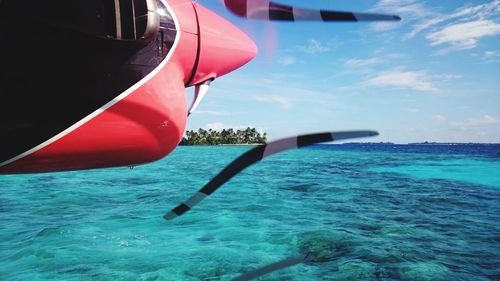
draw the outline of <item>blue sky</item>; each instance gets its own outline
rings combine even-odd
[[[269,140],[300,134],[334,130],[373,129],[380,132],[380,136],[361,141],[386,141],[401,143],[426,141],[447,142],[500,142],[500,1],[427,1],[405,0],[315,1],[280,1],[302,7],[367,12],[383,12],[400,15],[404,20],[393,23],[286,23],[251,21],[238,18],[224,9],[220,1],[200,0],[201,4],[215,11],[245,31],[257,44],[260,52],[255,59],[243,67],[214,81],[206,97],[189,119],[187,129],[255,127],[268,133]]]

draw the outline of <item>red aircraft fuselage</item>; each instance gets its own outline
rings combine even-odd
[[[56,0],[50,7],[37,1],[6,0],[0,2],[1,72],[0,139],[0,173],[30,173],[85,169],[142,164],[163,158],[177,146],[185,130],[187,115],[185,88],[203,83],[230,72],[251,60],[257,53],[256,45],[242,32],[230,23],[199,4],[183,0],[93,0],[79,1]],[[57,5],[58,1],[66,5]]]

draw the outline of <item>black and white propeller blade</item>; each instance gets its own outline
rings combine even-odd
[[[369,13],[360,13],[326,10],[318,10],[294,7],[277,3],[267,0],[224,0],[224,4],[228,10],[237,15],[244,18],[251,19],[275,21],[312,21],[335,22],[377,21],[397,21],[401,20],[400,16]]]
[[[281,139],[251,149],[234,160],[228,165],[204,186],[187,200],[173,209],[164,216],[164,219],[171,220],[187,212],[204,199],[210,195],[236,175],[246,168],[263,159],[274,154],[293,149],[319,143],[356,138],[369,137],[379,135],[374,131],[344,131],[342,132],[333,132],[321,133],[297,136]]]
[[[310,255],[308,254],[304,256],[290,258],[274,263],[267,265],[244,274],[231,280],[233,281],[246,281],[254,279],[269,273],[299,264],[310,260]]]

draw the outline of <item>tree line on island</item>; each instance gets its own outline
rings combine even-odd
[[[264,131],[263,135],[254,128],[249,127],[243,130],[235,130],[231,128],[230,129],[216,130],[210,129],[206,130],[201,128],[197,131],[191,130],[186,132],[179,145],[202,145],[245,144],[262,144],[266,143],[267,139],[267,135]]]

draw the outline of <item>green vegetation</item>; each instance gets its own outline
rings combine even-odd
[[[267,140],[266,133],[261,134],[254,128],[249,127],[244,130],[224,129],[221,131],[211,130],[213,129],[205,130],[200,128],[198,132],[194,131],[187,131],[180,144],[181,145],[211,145],[234,144],[264,144]]]

